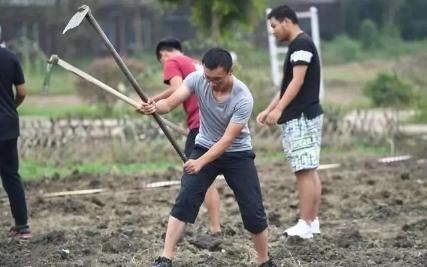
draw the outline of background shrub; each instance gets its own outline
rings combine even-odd
[[[101,59],[97,59],[87,68],[87,72],[91,75],[115,89],[116,89],[127,95],[134,92],[123,73],[112,58],[103,58]],[[104,108],[106,113],[111,113],[115,104],[119,101],[116,97],[114,97],[88,82],[82,79],[75,80],[78,94],[85,102],[94,103]],[[145,69],[145,65],[141,62],[134,59],[126,59],[125,62],[132,73],[135,77],[142,75]]]
[[[364,89],[364,93],[367,97],[371,99],[372,103],[376,106],[387,107],[393,107],[398,108],[408,106],[413,102],[415,95],[414,87],[410,83],[405,81],[401,79],[395,74],[380,73],[374,80],[369,81],[366,85]]]

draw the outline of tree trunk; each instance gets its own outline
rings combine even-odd
[[[392,31],[396,30],[395,29],[396,23],[396,17],[402,2],[401,0],[388,0],[383,2],[383,12],[384,12],[382,17],[383,25],[384,28],[387,34],[393,35],[397,33]]]

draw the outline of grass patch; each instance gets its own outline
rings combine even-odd
[[[176,164],[169,162],[159,162],[137,163],[130,164],[114,163],[87,162],[80,164],[67,164],[59,166],[45,162],[40,162],[29,160],[21,161],[20,168],[20,173],[24,181],[32,181],[54,176],[64,177],[76,171],[83,173],[104,174],[122,174],[127,175],[165,171],[170,167],[176,166]]]
[[[427,44],[427,40],[415,41],[404,41],[398,38],[393,38],[385,36],[380,36],[380,45],[367,49],[362,48],[360,40],[352,39],[345,35],[341,35],[330,41],[324,41],[322,44],[322,54],[323,62],[328,65],[331,64],[343,64],[351,62],[358,62],[376,59],[383,59],[388,60],[393,59],[397,59],[401,56],[406,55],[417,54],[423,52]]]
[[[25,72],[26,82],[28,89],[30,95],[47,95],[45,94],[54,95],[59,95],[74,94],[74,86],[75,76],[68,72],[55,66],[52,71],[50,79],[49,87],[46,92],[43,87],[43,82],[45,78],[45,73],[41,74],[42,73],[28,72],[30,71]]]
[[[378,157],[390,155],[390,146],[383,144],[378,144],[358,143],[356,142],[350,145],[346,145],[345,147],[331,146],[322,147],[321,153],[325,155],[339,155],[344,158],[347,155],[353,155],[357,154],[361,157],[365,157],[378,156]]]

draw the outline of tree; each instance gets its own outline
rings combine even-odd
[[[400,34],[397,27],[396,26],[397,17],[399,9],[401,8],[404,3],[404,0],[381,0],[381,5],[383,10],[382,13],[382,23],[385,33],[392,35]]]
[[[215,43],[219,43],[225,37],[232,34],[234,26],[242,26],[251,27],[257,22],[256,18],[262,16],[262,12],[266,5],[265,0],[236,0],[232,1],[226,0],[213,0],[209,1],[203,0],[162,0],[163,3],[180,4],[189,4],[192,8],[192,16],[193,24],[200,27],[201,30],[204,35],[210,37]]]
[[[361,21],[368,19],[380,26],[385,33],[394,35],[399,34],[397,26],[398,13],[401,7],[408,2],[404,0],[361,0],[355,1],[349,0],[345,0],[344,3],[345,20],[346,30],[350,35],[354,36],[357,32]]]

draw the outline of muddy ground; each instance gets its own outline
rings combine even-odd
[[[298,210],[294,179],[284,161],[259,166],[261,181],[270,224],[270,240],[271,254],[281,266],[427,266],[427,161],[414,159],[389,165],[376,163],[375,159],[354,159],[342,159],[341,168],[321,171],[324,186],[321,211],[321,235],[309,241],[283,238],[280,233],[295,222]],[[141,189],[145,183],[163,180],[176,180],[180,175],[180,169],[171,169],[165,173],[139,176],[106,176],[77,173],[63,179],[53,178],[27,184],[31,224],[34,236],[31,241],[22,242],[5,237],[10,223],[10,211],[2,190],[0,205],[0,266],[148,266],[161,249],[169,210],[179,187],[166,187],[158,189]],[[233,195],[224,182],[219,181],[221,197],[221,211],[224,236],[222,243],[207,242],[207,249],[199,248],[194,241],[200,240],[206,230],[206,211],[202,207],[197,224],[188,227],[185,239],[179,246],[174,266],[254,266],[255,254],[248,233],[244,231]],[[90,195],[49,198],[42,197],[46,193],[90,188],[102,188],[108,190],[103,193]]]

